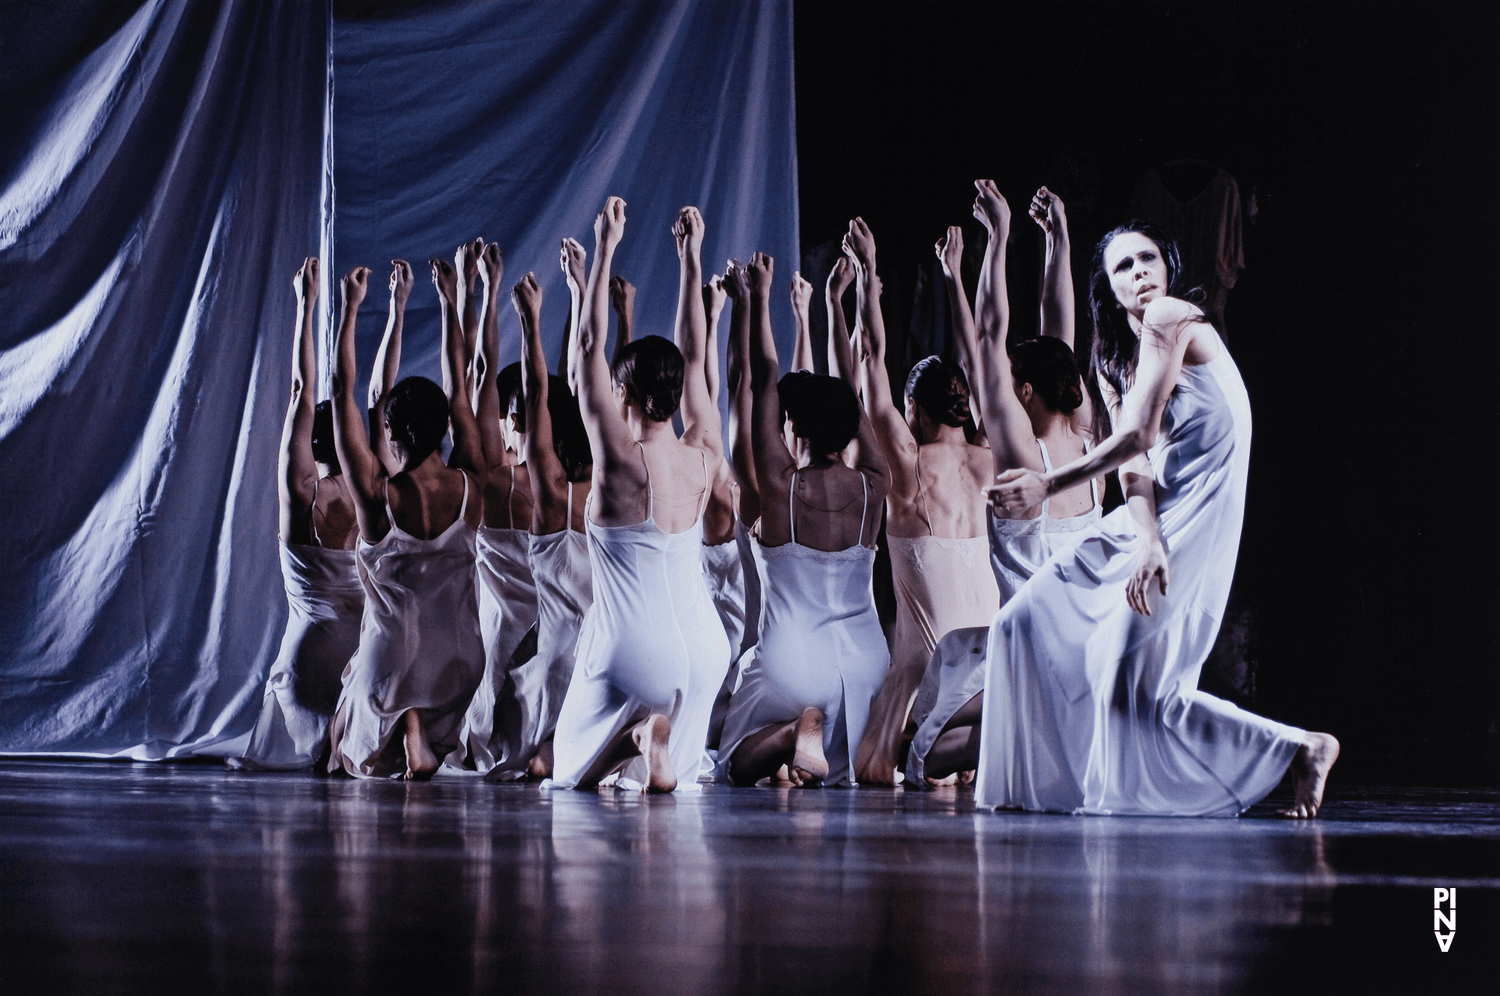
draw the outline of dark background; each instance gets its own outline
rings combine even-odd
[[[803,269],[817,269],[809,253],[839,237],[857,213],[876,234],[894,358],[904,331],[921,322],[934,242],[949,224],[962,223],[970,249],[983,250],[983,228],[970,216],[974,177],[994,178],[1014,209],[1010,267],[1013,335],[1034,333],[1041,243],[1024,208],[1043,182],[1065,200],[1072,234],[1080,350],[1086,350],[1087,259],[1101,234],[1127,218],[1132,186],[1146,170],[1169,159],[1207,159],[1235,175],[1245,208],[1253,192],[1259,213],[1244,229],[1246,265],[1224,311],[1229,343],[1250,390],[1256,425],[1248,506],[1231,614],[1242,623],[1238,653],[1250,663],[1246,680],[1204,683],[1273,718],[1340,736],[1344,778],[1432,784],[1500,782],[1500,688],[1497,684],[1495,542],[1497,215],[1500,17],[1475,5],[925,5],[920,8],[801,2],[796,7],[796,70]]]

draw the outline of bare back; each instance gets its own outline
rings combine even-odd
[[[910,484],[906,489],[893,484],[886,500],[888,535],[903,537],[933,536],[956,539],[974,538],[985,534],[984,511],[987,503],[981,489],[990,483],[991,455],[987,448],[963,442],[936,442],[916,446],[908,451],[906,473],[893,475],[894,482]]]
[[[879,530],[878,512],[883,484],[877,481],[873,486],[864,473],[839,463],[826,466],[804,467],[794,470],[785,484],[776,480],[770,488],[763,487],[762,508],[758,538],[765,547],[776,547],[791,542],[820,551],[831,552],[858,546],[873,547]]]
[[[461,512],[470,528],[476,528],[483,520],[483,504],[477,488],[464,471],[444,466],[438,461],[429,459],[411,470],[392,476],[385,484],[386,502],[394,521],[391,525],[418,539],[428,540],[437,538],[457,521]]]
[[[529,529],[531,525],[533,499],[528,467],[524,464],[490,466],[484,489],[484,526],[497,529]]]
[[[651,518],[662,532],[674,534],[688,530],[698,521],[712,478],[708,452],[678,440],[672,432],[670,424],[662,423],[665,430],[648,434],[651,438],[636,441],[633,460],[626,458],[612,466],[596,459],[593,485],[595,490],[591,516],[596,524],[606,526],[636,525]]]

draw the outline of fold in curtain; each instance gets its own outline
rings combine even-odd
[[[329,13],[326,5],[302,0],[154,0],[136,4],[15,5],[7,15],[0,127],[0,493],[6,513],[0,554],[0,751],[156,758],[228,751],[249,730],[285,622],[286,606],[276,555],[278,446],[289,387],[294,304],[291,274],[324,240]]]

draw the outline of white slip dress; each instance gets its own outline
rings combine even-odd
[[[859,544],[839,551],[822,551],[799,545],[795,539],[795,474],[791,491],[791,542],[773,547],[753,545],[761,581],[762,613],[758,643],[741,661],[742,679],[731,700],[720,743],[717,776],[726,781],[734,750],[748,736],[764,728],[797,720],[807,707],[818,707],[824,714],[824,752],[830,769],[824,785],[853,785],[853,764],[873,701],[889,666],[889,654],[874,602],[871,580],[876,550]],[[865,481],[865,509],[862,513],[861,536],[869,489]]]
[[[734,538],[725,544],[703,546],[704,574],[716,609],[725,628],[733,661],[715,698],[707,738],[707,749],[712,752],[717,749],[731,694],[737,686],[740,672],[737,664],[745,649],[754,644],[759,605],[759,588],[757,571],[746,567],[754,563],[749,546],[749,535],[737,515],[734,520]],[[705,771],[711,774],[716,758],[713,753],[705,757]]]
[[[575,655],[582,622],[593,600],[592,572],[586,535],[572,528],[573,481],[567,487],[567,513],[564,528],[548,535],[530,536],[530,569],[537,584],[538,602],[536,653],[513,668],[512,707],[517,715],[517,734],[513,751],[499,760],[490,777],[496,780],[515,780],[525,777],[529,763],[547,739],[553,737],[575,667]]]
[[[350,774],[361,777],[388,777],[405,772],[402,717],[408,710],[419,709],[429,745],[440,760],[455,748],[463,715],[484,673],[485,653],[480,632],[475,575],[476,532],[464,521],[470,486],[465,472],[463,501],[457,519],[435,539],[420,539],[399,528],[386,500],[389,531],[377,544],[360,539],[357,552],[366,598],[359,648],[345,670],[338,708],[343,733],[333,758]]]
[[[634,525],[600,526],[585,512],[594,597],[577,644],[577,661],[555,730],[553,787],[581,787],[623,732],[653,714],[664,714],[672,723],[668,751],[677,779],[677,792],[696,791],[712,705],[729,665],[729,643],[701,575],[702,512],[708,498],[709,480],[706,462],[696,524],[681,533],[664,533],[654,521],[655,498],[647,466],[647,518]],[[643,759],[636,757],[623,771],[619,784],[629,787],[646,783]]]
[[[930,658],[913,703],[911,721],[917,725],[904,769],[908,786],[926,789],[925,756],[954,714],[984,688],[985,654],[990,620],[954,628],[941,639]],[[1005,601],[1051,556],[1080,541],[1085,530],[1098,522],[1102,514],[1096,478],[1089,481],[1092,506],[1087,513],[1059,519],[1050,516],[1050,499],[1044,499],[1040,515],[1029,520],[999,519],[989,510],[987,514],[992,577]],[[1050,472],[1053,466],[1044,440],[1036,439],[1044,471]]]
[[[501,759],[519,753],[520,717],[515,707],[511,670],[522,661],[512,659],[537,620],[537,589],[530,562],[530,530],[479,526],[476,536],[479,620],[486,653],[485,673],[465,714],[458,747],[445,759],[445,766],[488,772]],[[510,508],[514,494],[514,473],[506,506]]]
[[[1152,588],[1153,615],[1132,612],[1124,596],[1140,544],[1127,507],[1118,508],[1085,533],[1079,542],[1051,557],[999,612],[989,632],[976,801],[981,806],[1091,814],[1232,816],[1256,802],[1277,785],[1302,742],[1303,731],[1254,715],[1197,689],[1201,667],[1214,643],[1230,588],[1242,527],[1251,435],[1250,408],[1243,381],[1227,349],[1207,364],[1184,366],[1163,413],[1160,434],[1148,453],[1155,481],[1157,515],[1171,570],[1171,584],[1165,597]]]
[[[226,759],[230,767],[271,770],[291,770],[313,766],[322,755],[329,721],[338,702],[341,674],[358,647],[364,598],[355,551],[323,548],[314,523],[310,527],[316,546],[279,542],[281,566],[288,603],[288,619],[281,646],[266,683],[261,710],[243,757]],[[317,486],[315,481],[312,501],[315,510]]]

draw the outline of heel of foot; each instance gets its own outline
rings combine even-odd
[[[800,771],[802,784],[818,783],[827,778],[829,768],[823,748],[823,734],[824,716],[820,709],[809,707],[803,713],[798,722],[795,748],[791,767]]]

